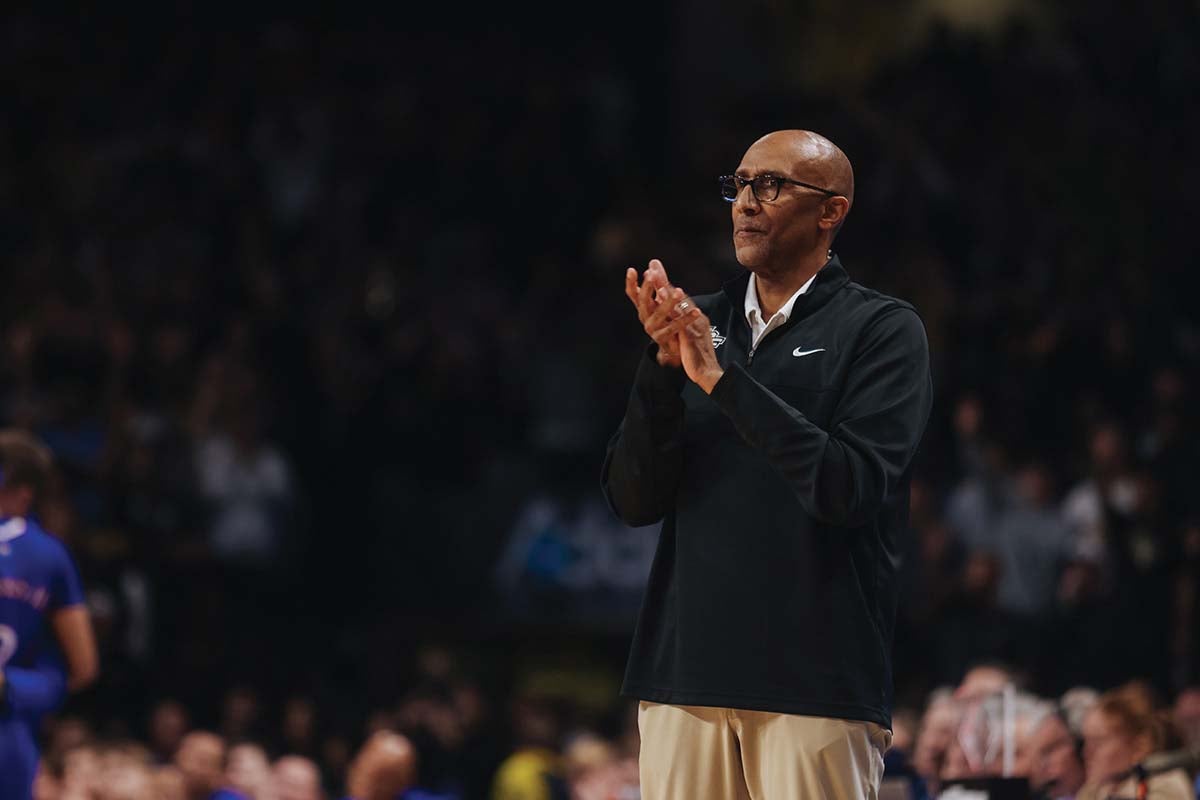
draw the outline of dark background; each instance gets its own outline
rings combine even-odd
[[[330,729],[353,741],[372,712],[405,697],[442,649],[497,705],[529,683],[561,686],[597,719],[610,715],[654,531],[628,532],[606,512],[597,479],[606,441],[619,422],[643,336],[621,290],[624,269],[661,257],[675,282],[698,294],[739,273],[714,176],[731,171],[753,139],[774,128],[812,128],[840,144],[856,167],[857,199],[837,248],[853,279],[912,301],[924,316],[934,360],[935,408],[919,458],[895,671],[901,702],[912,704],[983,657],[1026,668],[1044,692],[1144,677],[1168,695],[1197,680],[1196,602],[1200,531],[1193,482],[1197,359],[1195,187],[1200,176],[1200,20],[1195,3],[1023,2],[705,2],[568,7],[427,5],[382,11],[191,7],[138,12],[8,10],[0,22],[0,209],[2,422],[35,430],[55,449],[63,479],[41,515],[78,556],[103,639],[102,685],[71,703],[100,729],[137,734],[153,702],[173,695],[214,725],[231,686],[252,686],[268,708],[296,695],[314,699]],[[1072,489],[1099,491],[1099,538],[1088,539],[1066,506]],[[1016,563],[1043,579],[1032,605],[999,600]],[[1031,513],[1004,523],[1062,539],[1008,537],[1019,555],[1005,563],[996,520],[1012,509]]]

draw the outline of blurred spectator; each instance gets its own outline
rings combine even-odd
[[[62,790],[60,776],[55,774],[43,760],[39,767],[32,790],[32,800],[60,800]]]
[[[256,690],[246,685],[235,685],[226,692],[222,703],[219,733],[227,742],[238,742],[249,739],[260,740],[264,735],[261,717],[260,701]]]
[[[404,736],[388,731],[378,731],[369,737],[356,754],[350,765],[346,780],[347,800],[393,800],[415,784],[418,767],[415,750]]]
[[[291,468],[283,454],[266,437],[255,376],[232,367],[226,379],[231,381],[219,427],[206,434],[198,445],[196,466],[201,495],[208,503],[210,515],[209,539],[213,553],[223,562],[260,568],[276,562],[283,556],[293,493]]]
[[[94,733],[91,726],[86,720],[71,714],[61,714],[47,725],[50,732],[46,756],[52,759],[61,760],[64,754],[78,747],[91,744],[94,739]]]
[[[1132,516],[1138,503],[1138,484],[1132,467],[1126,433],[1115,422],[1105,422],[1092,429],[1088,443],[1088,474],[1069,490],[1062,504],[1063,518],[1072,529],[1077,553],[1083,559],[1103,565],[1105,579],[1114,580],[1111,550],[1111,518]]]
[[[1065,691],[1059,698],[1058,705],[1071,732],[1078,739],[1082,738],[1083,722],[1087,714],[1099,699],[1099,692],[1089,687],[1083,686],[1076,686]]]
[[[310,696],[291,696],[284,702],[277,749],[282,752],[316,759],[320,757],[320,747],[318,737],[318,722],[315,702]]]
[[[1054,709],[1051,704],[1033,695],[1010,688],[966,700],[962,719],[947,753],[947,759],[940,776],[942,782],[974,778],[1000,777],[1030,779],[1037,756],[1035,736],[1043,720]]]
[[[956,736],[963,714],[963,704],[955,699],[953,687],[940,687],[931,693],[926,704],[915,740],[912,760],[913,768],[926,787],[931,797],[936,797],[940,790],[942,774],[949,750]]]
[[[190,728],[190,715],[183,704],[173,699],[166,699],[157,703],[152,709],[148,723],[149,746],[156,761],[161,764],[173,763],[177,751],[185,735]]]
[[[273,789],[271,764],[265,751],[261,746],[252,742],[242,742],[231,747],[229,751],[225,773],[225,785],[248,800],[278,800]]]
[[[162,766],[157,769],[154,774],[155,800],[189,800],[186,778],[180,770],[171,766]]]
[[[568,800],[568,789],[565,783],[562,758],[558,750],[562,729],[561,721],[552,700],[530,693],[526,693],[513,698],[511,712],[515,749],[500,765],[496,773],[491,793],[492,800]]]
[[[1135,796],[1138,781],[1129,775],[1131,769],[1148,756],[1166,748],[1168,733],[1164,718],[1156,704],[1153,692],[1142,683],[1134,682],[1105,692],[1085,717],[1083,730],[1086,783],[1078,796],[1079,800],[1094,800],[1114,795]],[[1165,800],[1190,800],[1194,797],[1191,778],[1181,769],[1149,777],[1150,795]]]
[[[240,795],[225,788],[226,784],[225,770],[226,748],[224,740],[215,734],[207,731],[192,731],[185,735],[174,757],[174,764],[182,774],[188,800],[245,800]]]
[[[983,662],[972,665],[964,674],[953,695],[955,700],[962,702],[974,702],[993,695],[1002,690],[1008,685],[1018,683],[1017,677],[1008,665],[998,662]]]
[[[1030,743],[1032,760],[1029,776],[1031,789],[1052,800],[1073,799],[1084,783],[1083,741],[1072,733],[1066,718],[1060,710],[1056,709],[1051,713],[1046,715],[1037,726]]]
[[[1065,560],[1075,553],[1070,530],[1060,519],[1051,465],[1037,459],[1028,459],[1016,466],[1005,449],[985,436],[982,403],[976,396],[967,396],[955,408],[954,425],[966,474],[950,495],[946,511],[947,520],[957,530],[969,552],[995,555],[999,570],[997,605],[1005,611],[1031,619],[1046,610],[1053,600],[1059,572]]]
[[[1029,617],[1035,617],[1045,612],[1054,600],[1059,572],[1064,562],[1074,552],[1068,529],[1059,519],[1052,476],[1047,464],[1032,460],[1019,468],[1010,491],[1012,495],[997,518],[987,543],[977,543],[976,546],[993,549],[1000,554],[1002,574],[998,601],[1003,608]]]
[[[102,750],[101,761],[101,768],[95,792],[98,800],[151,800],[155,797],[154,774],[150,760],[149,752],[141,746],[131,742],[122,742],[109,745]]]
[[[316,763],[309,759],[301,756],[287,755],[277,760],[272,769],[273,774],[270,792],[265,795],[275,800],[322,800],[323,795],[321,775]]]
[[[1183,746],[1195,749],[1200,747],[1200,686],[1191,686],[1180,691],[1176,697],[1172,709],[1172,722]]]
[[[564,748],[563,763],[563,772],[572,800],[602,800],[612,796],[614,788],[612,784],[615,773],[614,767],[617,761],[616,750],[610,742],[594,733],[585,731],[572,736]]]
[[[486,795],[497,767],[504,755],[504,733],[498,729],[491,712],[491,703],[475,681],[461,674],[454,655],[440,647],[424,648],[418,658],[419,674],[414,687],[405,696],[397,709],[395,725],[408,739],[416,750],[421,764],[421,787],[428,791],[438,791],[470,797]]]

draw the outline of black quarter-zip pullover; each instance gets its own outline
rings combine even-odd
[[[624,419],[610,443],[602,472],[603,491],[615,513],[630,526],[664,522],[628,661],[622,693],[653,702],[727,707],[873,721],[889,728],[893,698],[891,652],[897,601],[898,539],[907,525],[910,466],[931,411],[932,393],[928,347],[923,323],[911,305],[853,283],[835,255],[797,301],[787,323],[765,335],[753,352],[743,306],[749,273],[727,284],[722,292],[693,298],[712,323],[716,352],[725,373],[708,396],[679,369],[657,365],[653,344],[641,359]]]

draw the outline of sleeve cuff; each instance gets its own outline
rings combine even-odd
[[[644,354],[643,363],[639,371],[639,380],[649,391],[649,395],[658,406],[668,399],[678,400],[678,395],[682,390],[686,381],[686,376],[682,368],[668,367],[659,364],[657,360],[658,346],[651,341]]]
[[[723,374],[713,386],[710,397],[720,408],[727,411],[732,401],[732,395],[741,376],[742,370],[741,365],[734,363],[724,368]]]

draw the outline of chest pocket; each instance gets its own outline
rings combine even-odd
[[[819,427],[826,428],[833,412],[836,393],[833,389],[816,389],[790,382],[764,382],[765,386],[789,405],[799,411]]]
[[[769,362],[761,364],[761,374],[755,374],[756,379],[791,406],[797,409],[817,425],[825,427],[832,413],[837,394],[836,389],[835,361],[832,353],[818,347],[792,347],[781,347],[772,356]],[[755,367],[760,366],[756,360]]]

